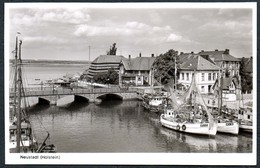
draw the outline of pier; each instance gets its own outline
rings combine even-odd
[[[141,89],[135,88],[118,88],[120,87],[112,88],[93,88],[89,89],[75,88],[71,89],[69,88],[65,88],[59,87],[61,88],[45,87],[35,87],[33,88],[25,88],[24,91],[24,97],[27,98],[34,98],[38,99],[38,102],[43,101],[47,102],[48,104],[52,104],[60,106],[65,105],[69,103],[71,103],[77,99],[84,99],[88,102],[99,102],[107,96],[112,95],[117,98],[123,100],[140,99],[142,94],[145,92]],[[14,97],[14,91],[11,87],[10,92],[10,98]]]

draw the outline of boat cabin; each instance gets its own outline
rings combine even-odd
[[[253,119],[252,108],[246,107],[244,108],[240,108],[238,114],[238,119],[246,122],[253,122]]]

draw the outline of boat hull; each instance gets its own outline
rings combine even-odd
[[[253,128],[252,127],[254,126],[248,125],[239,125],[239,129],[242,131],[252,133]]]
[[[239,132],[239,127],[238,123],[234,122],[221,122],[217,124],[217,132],[232,134],[237,135]]]
[[[165,118],[163,113],[160,118],[160,119],[162,126],[178,131],[183,132],[194,134],[205,135],[215,136],[217,132],[217,125],[218,124],[214,123],[211,128],[210,127],[209,123],[178,123],[175,119]]]

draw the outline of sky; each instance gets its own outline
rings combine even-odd
[[[22,57],[25,59],[43,59],[66,60],[81,60],[88,61],[89,59],[92,61],[100,55],[106,54],[112,44],[116,42],[117,50],[117,55],[137,57],[140,53],[144,56],[158,55],[166,52],[171,49],[177,50],[179,52],[188,52],[211,51],[216,49],[221,50],[229,49],[232,56],[239,57],[252,57],[252,9],[242,8],[174,8],[174,6],[165,8],[156,7],[132,8],[127,8],[127,5],[123,8],[107,5],[110,7],[90,7],[86,4],[81,4],[76,7],[66,6],[52,5],[41,7],[41,5],[35,6],[13,7],[8,9],[9,14],[7,17],[9,25],[7,31],[9,31],[9,45],[11,52],[15,47],[15,37],[17,32],[20,32],[19,38],[23,40],[22,47]],[[14,57],[10,51],[10,58]]]

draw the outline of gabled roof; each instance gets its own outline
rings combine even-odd
[[[249,58],[245,58],[245,72],[250,73],[254,72],[253,71],[253,58],[251,57]]]
[[[131,59],[131,63],[130,66],[132,70],[150,70],[156,58],[157,57],[137,57],[132,60]]]
[[[238,82],[237,78],[234,78],[230,77],[228,78],[223,78],[222,89],[227,90],[228,90],[231,83],[232,82],[234,82],[235,87],[238,88],[239,86],[239,80]],[[214,88],[219,84],[218,80],[217,78],[213,87]]]
[[[122,64],[123,64],[125,69],[128,70],[150,70],[156,58],[157,57],[135,57],[137,58],[126,59],[122,60]]]
[[[207,60],[201,56],[195,55],[197,56],[193,55],[193,57],[191,57],[181,64],[180,69],[185,70],[219,70],[219,67],[215,65],[215,64],[208,60]]]
[[[120,63],[122,59],[127,59],[121,55],[101,55],[95,59],[91,64],[99,64],[106,63],[104,64],[114,63],[118,63],[118,64]]]
[[[221,61],[240,61],[239,59],[234,57],[235,56],[230,55],[228,51],[224,50],[222,51],[218,51],[219,50],[215,51],[202,51],[197,54],[202,55],[206,55],[210,56],[210,57],[214,62]]]
[[[179,60],[180,64],[181,64],[186,61],[197,56],[198,56],[198,54],[190,53],[181,53],[179,56]]]

